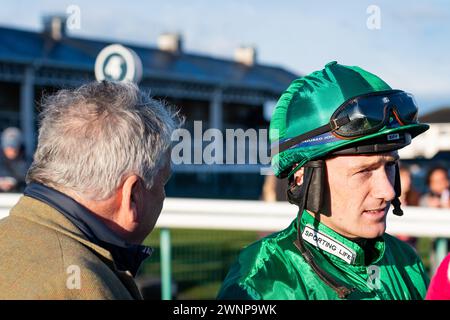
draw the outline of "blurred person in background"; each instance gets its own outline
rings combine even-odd
[[[428,191],[420,198],[420,205],[424,207],[450,209],[449,190],[449,179],[447,167],[440,165],[431,166],[427,172],[425,180]],[[440,263],[432,282],[432,286],[426,298],[433,299],[443,296],[443,285],[445,288],[445,282],[444,280],[447,275],[448,257],[442,262],[437,261],[436,251],[437,249],[437,239],[434,239],[430,256],[430,261],[431,265],[435,266]],[[450,239],[447,239],[447,248],[450,248]]]
[[[261,196],[261,200],[268,202],[287,201],[286,193],[287,189],[284,184],[279,182],[277,178],[275,176],[271,175],[267,175],[264,180]]]
[[[287,178],[289,185],[288,200],[299,207],[298,214],[289,227],[262,239],[243,249],[226,277],[218,294],[218,299],[290,299],[319,300],[323,299],[376,300],[424,299],[429,280],[421,260],[409,245],[386,233],[386,216],[392,203],[394,215],[402,215],[399,198],[401,194],[397,150],[409,145],[414,137],[427,130],[430,126],[417,122],[418,108],[411,94],[398,90],[394,90],[379,77],[356,66],[343,66],[334,61],[327,64],[325,68],[293,81],[280,98],[273,113],[270,125],[270,140],[272,145],[276,144],[280,147],[272,151],[272,168],[277,178]]]
[[[409,167],[400,165],[400,177],[402,190],[401,191],[401,195],[399,198],[401,202],[404,206],[419,206],[420,194],[419,192],[415,190],[414,186],[412,184],[412,175]]]
[[[450,208],[449,185],[450,187],[449,180],[448,169],[443,166],[438,165],[430,168],[426,176],[426,182],[428,189],[427,193],[422,196],[420,200],[420,205],[423,206],[435,208]]]
[[[0,154],[0,192],[21,192],[25,187],[25,178],[30,162],[26,159],[23,144],[22,132],[17,128],[13,127],[9,127],[2,132],[1,139],[1,145],[2,151]]]
[[[60,91],[44,100],[40,123],[38,143],[33,162],[27,174],[27,186],[17,204],[12,208],[8,217],[0,221],[0,299],[142,299],[134,278],[140,265],[151,253],[152,249],[141,244],[153,229],[161,211],[165,197],[164,187],[171,174],[170,156],[171,134],[178,125],[178,118],[160,102],[150,98],[131,83],[118,83],[103,81],[90,83],[75,89]]]
[[[260,199],[266,202],[271,202],[288,201],[287,196],[288,185],[286,179],[279,179],[272,175],[266,175],[264,181],[262,191]],[[258,238],[262,238],[268,235],[273,232],[267,231],[258,231]]]
[[[401,191],[401,195],[399,199],[402,205],[407,206],[418,206],[420,198],[420,193],[413,188],[412,181],[412,175],[410,170],[408,167],[400,165],[400,171]],[[417,238],[406,235],[397,235],[397,238],[409,244],[415,249],[417,242]]]

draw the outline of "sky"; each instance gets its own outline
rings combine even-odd
[[[414,94],[420,106],[420,115],[445,106],[450,108],[450,2],[445,0],[418,1],[414,0],[400,1],[353,0],[343,1],[304,1],[284,0],[274,1],[252,0],[166,0],[162,1],[72,0],[47,1],[43,0],[1,0],[0,25],[39,31],[42,27],[42,15],[56,13],[64,14],[69,6],[74,5],[80,9],[80,29],[70,29],[67,34],[79,37],[101,39],[142,45],[152,47],[156,46],[158,35],[165,32],[178,32],[182,34],[184,51],[195,54],[209,55],[220,58],[233,59],[234,50],[241,45],[256,46],[258,63],[280,66],[298,74],[306,74],[323,68],[326,63],[335,60],[344,65],[357,65],[379,76],[394,88],[408,91]]]

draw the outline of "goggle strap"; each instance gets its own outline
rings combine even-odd
[[[323,134],[332,130],[330,123],[327,123],[327,124],[315,129],[290,139],[282,143],[278,146],[278,150],[275,150],[275,148],[272,148],[272,156],[276,154],[284,151],[304,141],[314,137],[318,135]]]
[[[275,148],[272,148],[272,156],[276,154],[284,151],[304,141],[327,132],[336,130],[340,127],[350,122],[350,118],[347,116],[338,119],[334,119],[329,123],[320,127],[305,133],[297,136],[280,144],[277,151]]]

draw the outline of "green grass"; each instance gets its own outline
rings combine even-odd
[[[421,258],[426,270],[431,277],[430,271],[431,269],[431,263],[430,256],[433,250],[433,246],[434,240],[431,238],[419,238],[416,245],[416,249],[418,254]]]
[[[259,239],[259,232],[237,231],[211,230],[171,229],[172,261],[172,276],[178,288],[177,299],[214,299],[226,274],[242,248]],[[160,230],[156,228],[144,243],[154,248],[155,250],[151,258],[146,260],[140,271],[139,276],[160,278],[160,249],[159,244]]]

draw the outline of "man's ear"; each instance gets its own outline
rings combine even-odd
[[[295,185],[299,186],[303,184],[304,168],[303,166],[302,168],[301,168],[295,172],[293,176],[294,178]]]
[[[300,205],[302,188],[301,186],[303,183],[304,169],[303,167],[298,170],[289,178],[287,194],[287,198],[289,202],[296,205]]]
[[[139,220],[137,204],[137,197],[139,192],[140,182],[140,178],[136,175],[132,175],[127,177],[124,182],[122,188],[122,195],[120,207],[120,210],[123,215],[122,219],[126,219],[128,223],[135,223]]]

